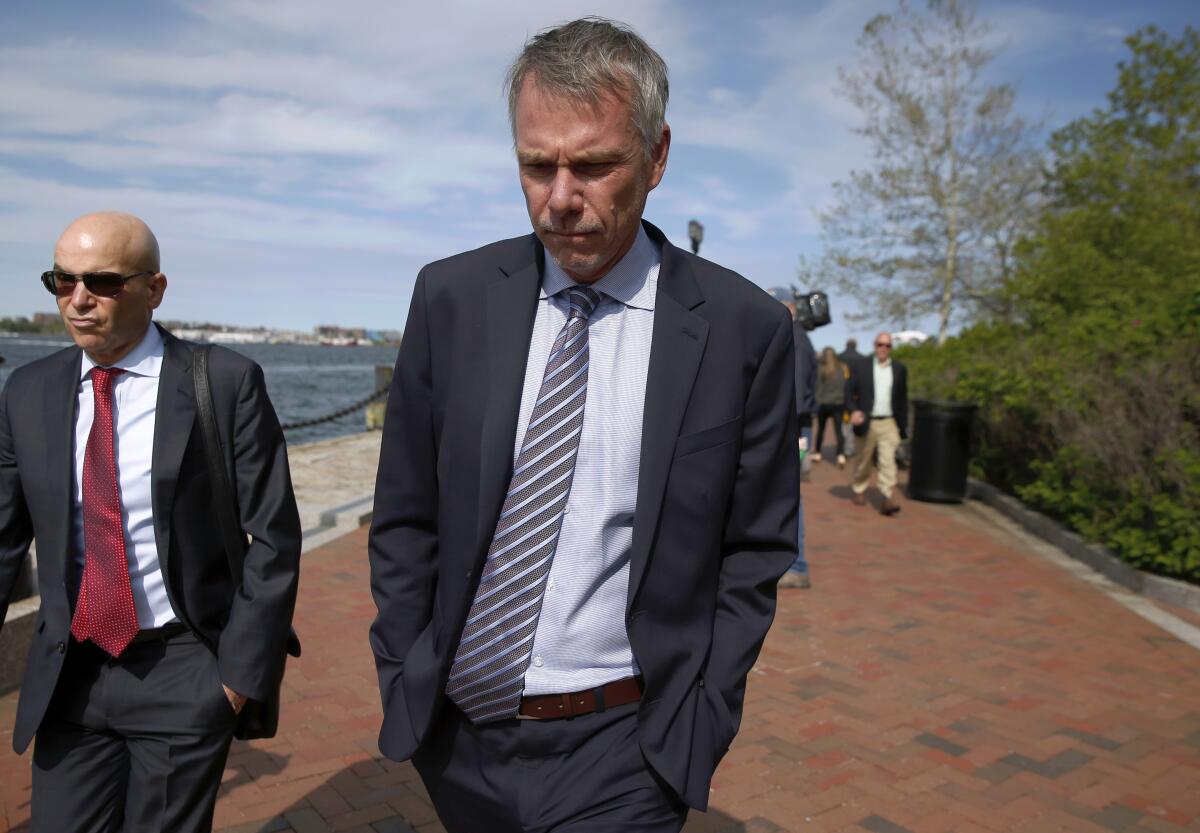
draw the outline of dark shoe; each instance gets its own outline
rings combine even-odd
[[[808,589],[812,586],[808,574],[792,570],[788,570],[779,580],[777,586],[780,588],[789,588]]]
[[[859,506],[864,506],[868,503],[865,494],[866,493],[854,493],[852,499],[854,505]]]
[[[891,516],[899,512],[901,507],[895,503],[890,499],[885,499],[879,508],[882,515]]]

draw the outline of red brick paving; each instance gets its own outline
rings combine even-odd
[[[796,831],[874,833],[1177,833],[1200,828],[1200,653],[1053,565],[979,523],[967,509],[904,501],[902,514],[890,520],[850,504],[845,473],[822,464],[804,489],[813,590],[784,590],[777,620],[751,679],[743,728],[714,781],[711,812],[690,819],[688,833]],[[234,747],[217,810],[218,828],[227,831],[357,831],[364,833],[441,830],[411,766],[380,759],[375,744],[380,705],[365,633],[373,612],[367,588],[364,529],[305,556],[297,627],[304,642],[304,656],[288,667],[281,737]],[[23,829],[28,817],[29,760],[0,750],[0,829]],[[0,697],[0,743],[7,748],[16,697]]]

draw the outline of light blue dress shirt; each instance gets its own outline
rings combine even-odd
[[[625,627],[632,535],[637,495],[643,415],[661,251],[641,228],[632,249],[602,278],[590,286],[604,294],[589,323],[589,369],[584,419],[573,481],[535,635],[524,691],[528,695],[579,691],[639,673]],[[531,339],[513,455],[516,460],[538,392],[551,346],[567,319],[567,289],[577,284],[547,255],[541,294]]]

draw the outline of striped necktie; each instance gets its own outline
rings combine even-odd
[[[475,724],[516,716],[546,584],[572,482],[584,413],[589,362],[588,319],[602,298],[598,292],[585,286],[570,289],[568,320],[554,342],[486,560],[482,576],[461,637],[446,688],[447,695]]]

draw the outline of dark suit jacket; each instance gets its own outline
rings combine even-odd
[[[798,467],[791,322],[785,308],[739,276],[668,244],[659,230],[647,224],[647,231],[663,247],[646,395],[628,600],[622,615],[646,686],[638,715],[640,747],[655,770],[692,807],[705,808],[711,775],[738,728],[746,680],[774,614],[776,581],[797,555]],[[388,403],[369,545],[373,593],[380,613],[370,631],[385,706],[379,747],[390,758],[403,761],[417,751],[444,701],[444,687],[511,476],[512,452],[525,369],[541,282],[542,246],[533,235],[498,243],[424,267],[417,280]]]
[[[845,384],[845,407],[847,411],[862,411],[866,417],[862,424],[853,428],[856,435],[865,435],[868,430],[875,397],[874,391],[873,356],[861,357],[850,365],[850,375]],[[906,367],[893,359],[891,362],[893,370],[892,403],[892,412],[902,439],[907,436],[908,399],[907,394],[907,374]]]
[[[301,534],[282,432],[266,392],[261,368],[246,358],[223,348],[212,349],[208,369],[225,461],[236,496],[243,530],[253,539],[245,555],[242,592],[235,596],[214,513],[192,383],[192,345],[163,331],[164,353],[157,402],[152,463],[152,503],[157,549],[172,608],[217,655],[222,682],[252,699],[266,700],[280,673],[297,590]],[[13,735],[13,747],[21,754],[40,725],[62,668],[73,608],[70,588],[79,585],[71,532],[74,426],[82,352],[74,346],[15,370],[0,396],[0,623],[4,618],[12,588],[33,536],[37,539],[41,604],[29,653]]]
[[[799,321],[793,323],[793,337],[796,355],[795,364],[795,393],[797,414],[807,417],[808,423],[817,412],[815,393],[817,377],[817,357],[807,332]]]

